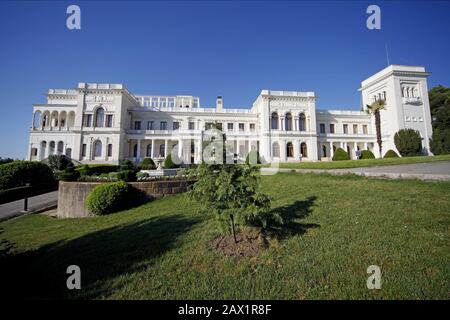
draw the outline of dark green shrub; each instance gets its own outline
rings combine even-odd
[[[98,215],[103,215],[122,210],[126,208],[133,202],[133,193],[131,188],[127,183],[120,181],[116,182],[102,184],[95,187],[88,195],[85,205],[87,209],[91,214]]]
[[[361,157],[359,158],[364,159],[375,159],[375,157],[373,153],[369,150],[363,150],[361,153]]]
[[[56,174],[57,179],[63,181],[76,181],[78,180],[80,176],[80,172],[79,171],[75,170],[74,166],[71,162],[67,165],[66,169],[57,173]]]
[[[69,158],[64,155],[49,155],[46,161],[48,165],[53,172],[61,171],[66,169],[67,165],[72,162]]]
[[[348,153],[341,148],[337,148],[334,154],[332,159],[333,161],[350,160]]]
[[[134,170],[122,170],[124,171],[119,171],[117,174],[117,179],[128,182],[132,182],[136,181],[136,171]]]
[[[163,167],[167,169],[177,168],[178,166],[172,161],[172,157],[171,154],[168,154],[164,161]]]
[[[399,156],[394,150],[390,149],[385,153],[384,158],[398,158]]]
[[[43,163],[35,161],[24,161],[20,160],[0,165],[0,190],[8,189],[16,187],[23,186],[27,183],[33,185],[47,183],[54,183],[55,179],[52,171],[49,166]]]
[[[245,162],[246,164],[250,164],[254,165],[257,164],[261,164],[260,155],[258,151],[252,150],[247,154]]]
[[[421,155],[422,151],[422,146],[420,133],[416,130],[412,129],[400,129],[394,136],[394,142],[397,149],[401,155],[406,157],[411,156],[416,156]]]
[[[430,148],[431,152],[435,155],[445,154],[449,154],[450,152],[450,128],[443,129],[439,128],[434,128],[432,137],[429,142],[430,142]]]
[[[144,158],[140,165],[140,169],[143,170],[152,170],[156,169],[156,166],[154,162],[151,158],[147,157],[145,158]]]
[[[11,158],[4,158],[0,157],[0,165],[12,162],[15,160]]]
[[[132,170],[136,170],[136,166],[129,160],[124,160],[121,164],[119,168],[119,171]]]
[[[89,165],[85,164],[85,165],[78,166],[75,170],[79,172],[81,176],[97,175],[106,174],[117,171],[119,166],[115,165],[105,164],[99,164]]]

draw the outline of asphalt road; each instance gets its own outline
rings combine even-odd
[[[366,167],[362,168],[342,169],[344,170],[354,172],[363,172],[384,173],[407,174],[413,174],[436,175],[450,175],[450,161],[437,161],[435,162],[423,163],[400,165],[383,166],[375,167]]]
[[[56,205],[58,196],[58,191],[51,192],[29,198],[28,201],[28,211],[31,212],[47,208]],[[24,199],[2,204],[0,206],[0,221],[4,220],[23,214],[22,209],[23,211],[24,205]]]

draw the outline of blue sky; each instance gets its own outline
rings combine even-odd
[[[439,84],[450,86],[450,18],[450,3],[443,1],[394,1],[388,2],[344,1],[310,2],[304,1],[270,2],[245,1],[151,2],[89,1],[9,2],[1,1],[0,6],[0,86],[1,90],[0,145],[0,156],[23,158],[26,153],[32,114],[32,104],[45,102],[45,92],[50,88],[74,88],[78,82],[123,83],[135,94],[190,94],[200,96],[202,106],[212,106],[217,95],[223,95],[225,107],[249,107],[261,89],[315,91],[318,96],[317,108],[360,109],[360,96],[357,90],[362,80],[386,66],[385,44],[388,45],[391,64],[423,65],[433,74],[429,79],[429,87]],[[81,7],[81,30],[67,30],[66,25],[66,7],[75,3]],[[372,3],[381,7],[381,30],[367,30],[366,25],[366,9]]]

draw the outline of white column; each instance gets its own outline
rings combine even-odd
[[[293,128],[294,131],[299,131],[299,118],[298,116],[294,116],[293,119],[294,123]]]
[[[141,157],[141,139],[137,139],[137,150],[136,161],[139,162]]]
[[[301,159],[301,155],[300,144],[301,144],[300,140],[296,140],[295,142],[294,140],[294,155],[297,160],[300,160]]]
[[[202,140],[201,138],[197,140],[196,139],[197,145],[197,162],[199,165],[202,161],[202,157],[203,149]]]
[[[347,142],[344,142],[343,144],[343,148],[346,153],[347,151]],[[352,156],[350,155],[349,155],[350,157]]]
[[[168,153],[168,141],[167,139],[163,142],[165,143],[164,146],[164,157],[167,157]]]
[[[151,139],[151,154],[150,156],[153,160],[155,156],[155,139]]]
[[[330,158],[332,158],[334,156],[333,143],[331,142],[329,142],[330,154]]]
[[[281,140],[279,141],[280,151],[280,155],[281,161],[286,162],[286,142],[285,140]]]
[[[364,150],[367,150],[368,146],[367,142],[364,142]]]
[[[279,130],[283,131],[285,130],[284,123],[284,117],[280,117],[282,116],[278,117],[280,118],[280,128]]]
[[[182,157],[182,153],[183,141],[184,140],[180,139],[178,141],[178,157],[181,161]]]
[[[357,142],[354,142],[354,153],[353,151],[354,155],[354,158],[357,159],[356,155],[357,147]]]
[[[344,143],[342,142],[340,142],[340,148],[343,149],[344,149]]]

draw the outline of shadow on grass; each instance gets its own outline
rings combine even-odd
[[[114,288],[110,280],[136,272],[153,264],[155,259],[176,246],[176,240],[201,220],[178,215],[173,215],[153,218],[94,232],[72,240],[61,241],[43,246],[36,250],[17,254],[7,254],[0,257],[0,266],[2,290],[8,293],[9,298],[29,299],[78,298],[100,298],[117,289],[117,284]],[[81,290],[67,290],[66,281],[69,275],[65,273],[69,265],[78,265],[81,270]]]
[[[316,196],[311,196],[303,200],[298,200],[291,204],[279,207],[273,209],[273,212],[279,214],[283,220],[283,225],[275,228],[269,229],[268,232],[271,235],[276,236],[280,238],[284,238],[296,235],[301,235],[305,233],[308,229],[313,228],[317,228],[321,225],[310,223],[301,223],[299,220],[303,219],[310,215],[315,202],[317,198]]]

